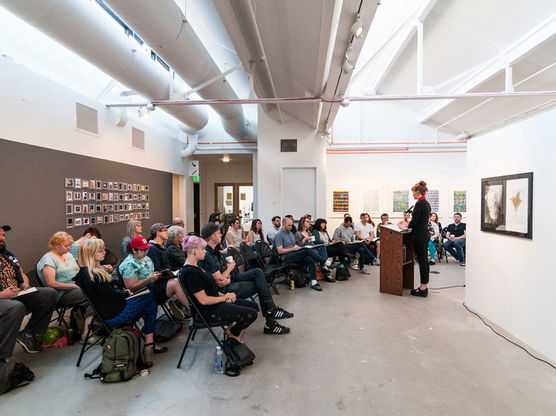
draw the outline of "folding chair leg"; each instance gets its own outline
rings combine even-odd
[[[192,333],[192,340],[196,339],[195,338],[195,336],[197,331],[195,328]]]
[[[177,363],[177,368],[180,368],[181,364],[185,354],[187,348],[190,341],[194,335],[194,332],[195,334],[196,330],[191,330],[189,334],[185,344],[182,351],[178,364]]]
[[[79,367],[84,354],[87,349],[87,343],[91,333],[91,328],[89,327],[86,336],[85,334],[85,339],[82,346],[79,357],[77,362],[76,367]]]

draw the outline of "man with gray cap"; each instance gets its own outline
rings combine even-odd
[[[217,224],[210,222],[201,229],[201,237],[207,241],[206,252],[205,259],[199,262],[199,266],[212,276],[221,293],[234,292],[239,299],[246,299],[258,293],[259,301],[263,315],[266,320],[266,324],[264,328],[264,333],[277,335],[290,333],[290,328],[279,324],[276,320],[290,318],[295,315],[277,306],[273,300],[268,283],[262,270],[258,268],[241,273],[232,276],[232,272],[235,268],[236,264],[233,260],[226,262],[223,258],[218,248],[222,239],[222,234],[220,230],[223,224]]]
[[[168,226],[161,223],[156,223],[151,226],[150,231],[151,234],[149,243],[152,244],[147,253],[147,254],[151,259],[153,263],[155,271],[162,271],[170,268],[170,265],[167,252],[164,243],[168,238]]]
[[[6,232],[11,230],[11,226],[5,225],[0,228],[0,362],[12,355],[16,340],[28,353],[37,353],[41,351],[40,344],[37,337],[46,331],[56,302],[56,290],[42,287],[29,294],[19,295],[22,291],[30,288],[29,280],[14,254],[6,250]],[[24,317],[31,312],[31,318],[23,331],[19,332]]]

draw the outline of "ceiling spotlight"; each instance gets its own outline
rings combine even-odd
[[[338,98],[342,101],[340,101],[340,105],[343,107],[348,107],[350,105],[350,101],[349,98],[345,97],[342,95]]]
[[[355,38],[359,38],[362,36],[363,30],[364,29],[363,26],[360,21],[360,15],[358,14],[355,21],[351,27],[351,33]]]
[[[156,108],[152,103],[150,103],[145,107],[146,109],[146,110],[151,112],[157,109]]]
[[[229,163],[231,160],[229,156],[229,154],[224,154],[222,159],[220,160],[225,163]]]

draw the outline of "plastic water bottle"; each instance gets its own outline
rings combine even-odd
[[[216,347],[215,364],[215,373],[218,374],[223,374],[224,372],[223,357],[223,353],[221,348],[218,344]]]

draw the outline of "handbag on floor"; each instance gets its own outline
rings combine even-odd
[[[256,355],[243,343],[239,342],[232,338],[227,339],[223,344],[225,355],[226,353],[227,359],[225,369],[225,374],[232,377],[239,376],[242,368],[249,365],[252,365]]]
[[[29,384],[30,381],[34,379],[34,374],[28,367],[21,363],[5,362],[0,362],[0,394],[2,394],[19,387]]]

